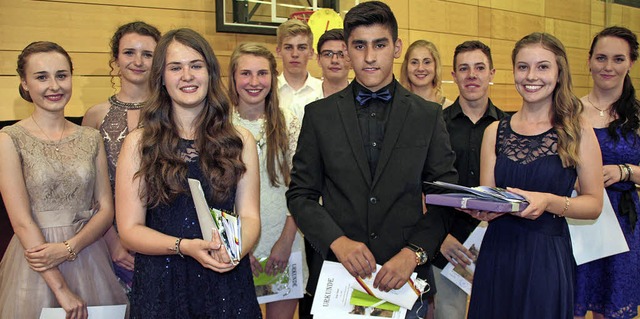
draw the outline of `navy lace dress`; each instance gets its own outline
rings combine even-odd
[[[620,182],[609,186],[606,190],[630,249],[628,252],[601,259],[577,267],[577,277],[575,315],[583,316],[589,310],[604,314],[606,318],[627,319],[636,317],[638,313],[637,309],[640,304],[640,241],[639,224],[636,217],[630,217],[632,208],[636,214],[640,211],[638,195],[632,182]],[[628,163],[636,164],[640,163],[640,138],[637,134],[631,133],[615,142],[613,138],[609,135],[606,128],[600,128],[595,130],[601,149],[604,165],[614,165]],[[617,136],[621,136],[620,129]]]
[[[158,319],[177,319],[196,318],[200,319],[243,318],[261,318],[261,311],[257,302],[249,261],[246,257],[230,272],[220,273],[204,268],[199,262],[188,256],[169,255],[151,256],[137,253],[135,265],[133,285],[131,295],[131,318]],[[146,226],[172,236],[187,238],[203,238],[198,222],[194,204],[190,194],[180,194],[171,205],[165,205],[147,210]],[[198,162],[198,158],[191,142],[183,141],[181,147],[189,168],[189,177],[199,179],[206,192],[208,184],[203,178]],[[228,210],[233,210],[233,198],[224,203],[217,205],[208,197],[209,205]]]
[[[542,318],[569,319],[573,318],[573,289],[575,262],[573,258],[570,238],[566,219],[546,212],[534,221],[506,214],[490,222],[482,243],[475,271],[468,318],[473,319],[538,319]],[[494,175],[497,187],[515,187],[525,190],[551,193],[562,196],[569,196],[577,177],[576,169],[564,168],[557,153],[557,135],[553,129],[536,136],[524,136],[513,132],[510,126],[510,116],[499,122],[496,144],[497,156]]]

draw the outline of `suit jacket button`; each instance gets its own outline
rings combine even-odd
[[[371,233],[370,236],[370,238],[375,239],[379,238],[378,237],[378,234],[374,233]]]
[[[371,197],[369,200],[371,204],[377,204],[378,200],[376,197]]]

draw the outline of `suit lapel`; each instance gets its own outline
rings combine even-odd
[[[364,148],[363,141],[360,131],[356,111],[352,86],[350,85],[340,93],[340,98],[338,101],[338,109],[347,137],[349,143],[353,152],[356,162],[368,184],[371,185],[372,181],[371,175],[367,158]]]
[[[404,125],[408,110],[411,102],[408,98],[409,93],[398,83],[396,86],[396,92],[391,105],[391,109],[389,113],[389,118],[385,132],[382,147],[373,180],[373,186],[375,186],[387,163],[391,155],[401,131]]]

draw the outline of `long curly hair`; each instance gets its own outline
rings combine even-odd
[[[155,27],[142,21],[135,21],[120,26],[115,32],[110,40],[110,56],[109,63],[111,79],[110,80],[112,88],[115,90],[116,87],[114,71],[115,71],[114,66],[120,54],[120,41],[122,37],[128,34],[133,33],[144,36],[148,36],[154,39],[156,43],[160,40],[161,34],[159,30]]]
[[[554,53],[559,70],[558,81],[553,92],[553,101],[551,122],[558,135],[558,154],[564,167],[574,167],[579,165],[579,146],[581,138],[581,127],[580,118],[583,108],[583,103],[572,93],[572,81],[566,51],[562,43],[555,37],[547,33],[534,32],[524,37],[516,43],[512,53],[512,65],[515,67],[516,56],[521,49],[527,46],[539,44],[544,48]]]
[[[631,132],[637,132],[640,128],[640,120],[639,116],[640,108],[640,102],[637,100],[634,87],[628,72],[625,76],[621,96],[612,104],[611,111],[616,113],[618,118],[610,122],[607,130],[609,135],[616,141],[620,139],[616,130],[619,127],[623,136]],[[625,27],[613,26],[604,29],[593,38],[589,52],[589,59],[591,59],[593,54],[594,49],[597,43],[601,38],[608,37],[615,37],[624,40],[629,46],[629,58],[634,63],[638,58],[638,50],[639,46],[637,36],[631,31]]]
[[[433,58],[434,66],[434,77],[432,81],[432,87],[435,89],[437,98],[440,99],[443,94],[441,79],[442,77],[442,63],[441,58],[436,46],[431,42],[424,40],[417,40],[410,45],[405,53],[403,62],[401,68],[400,83],[409,90],[411,90],[412,83],[409,79],[408,72],[409,57],[414,50],[418,48],[424,48],[428,50]]]
[[[229,102],[222,87],[220,65],[209,43],[198,33],[190,29],[178,29],[167,32],[158,42],[153,59],[150,77],[151,96],[141,113],[142,136],[140,145],[141,161],[140,169],[134,176],[142,178],[146,186],[140,195],[151,208],[161,204],[169,204],[178,194],[187,192],[187,181],[188,166],[179,149],[180,138],[172,105],[172,99],[163,84],[167,50],[172,43],[176,42],[191,48],[201,54],[206,64],[209,81],[204,108],[194,121],[194,146],[199,155],[198,160],[203,173],[211,187],[211,197],[217,202],[224,202],[233,195],[239,179],[247,169],[241,159],[243,143],[241,138],[231,122],[229,115]]]
[[[289,152],[288,133],[285,119],[283,114],[279,107],[279,103],[277,89],[277,63],[275,58],[271,51],[261,44],[255,43],[242,43],[235,49],[230,58],[228,84],[229,97],[232,103],[236,108],[239,103],[239,94],[236,88],[236,84],[235,73],[238,67],[240,57],[247,55],[251,55],[263,58],[267,60],[269,64],[269,71],[271,75],[271,91],[266,95],[265,106],[265,128],[267,152],[266,151],[267,171],[271,185],[275,187],[282,184],[288,187],[290,180],[290,167],[287,160]],[[278,175],[278,170],[281,172],[282,181]]]

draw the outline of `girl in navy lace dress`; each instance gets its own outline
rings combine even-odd
[[[238,212],[242,225],[242,251],[244,257],[256,243],[260,232],[259,201],[259,177],[256,144],[250,133],[243,129],[235,129],[229,118],[229,105],[220,83],[220,66],[210,46],[202,36],[190,29],[177,29],[169,32],[160,39],[156,48],[150,75],[151,95],[141,114],[141,128],[130,133],[123,144],[120,157],[128,159],[119,163],[116,174],[116,199],[118,228],[125,247],[137,252],[131,295],[131,318],[261,318],[261,313],[257,302],[248,258],[244,258],[236,265],[230,261],[217,233],[213,234],[212,242],[203,240],[203,233],[211,229],[200,229],[193,201],[187,183],[187,178],[200,179],[209,205],[219,209]]]
[[[574,261],[565,217],[594,219],[599,215],[602,205],[602,163],[596,137],[589,123],[581,118],[582,104],[571,92],[571,78],[564,47],[555,37],[544,33],[533,33],[518,41],[512,53],[516,89],[523,99],[522,109],[512,116],[490,125],[485,132],[482,147],[480,184],[484,185],[504,187],[525,197],[530,205],[521,212],[501,215],[488,212],[469,212],[480,219],[490,220],[477,262],[468,318],[515,318],[536,319],[540,318],[569,319],[573,317],[573,303]],[[575,198],[569,198],[577,177],[582,194]]]
[[[604,185],[630,249],[628,252],[601,259],[577,267],[577,278],[575,315],[583,317],[588,309],[594,312],[594,319],[609,318],[628,319],[637,317],[640,301],[640,234],[637,228],[638,224],[637,213],[640,206],[635,184],[640,182],[640,137],[638,133],[640,128],[640,104],[635,95],[635,91],[628,72],[638,57],[638,43],[636,35],[628,29],[621,27],[609,27],[598,33],[593,40],[589,54],[589,65],[594,84],[593,90],[581,100],[585,105],[585,116],[593,126],[599,142],[603,158]]]

